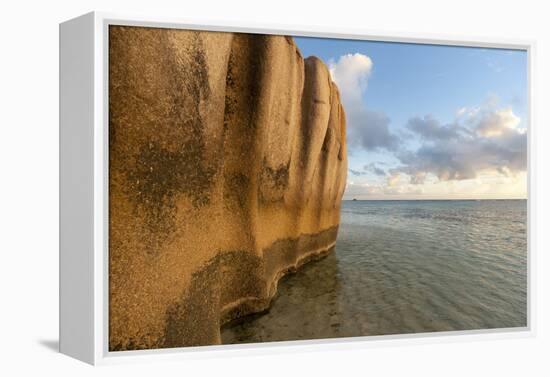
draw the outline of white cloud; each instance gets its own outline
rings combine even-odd
[[[369,110],[364,103],[363,95],[368,85],[368,81],[373,68],[373,63],[370,57],[359,53],[342,55],[337,61],[333,60],[329,61],[329,69],[333,80],[338,86],[346,114],[348,134],[348,143],[351,148],[358,147],[370,150],[381,148],[395,150],[398,146],[399,138],[390,132],[389,127],[390,119],[382,112]]]
[[[488,137],[502,136],[504,134],[516,129],[520,123],[521,119],[513,113],[512,108],[504,108],[483,114],[479,120],[475,131],[481,136]]]
[[[466,108],[468,107],[462,107],[458,109],[457,109],[456,113],[456,117],[460,117],[465,114],[468,109]]]
[[[350,105],[360,105],[362,94],[367,89],[367,83],[373,67],[373,63],[370,57],[359,53],[342,55],[336,63],[333,59],[329,63],[329,70],[333,80],[337,84],[342,95],[343,100]]]

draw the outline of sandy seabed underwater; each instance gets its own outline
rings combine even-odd
[[[343,201],[341,222],[335,251],[322,260],[306,265],[295,274],[287,276],[280,281],[276,298],[268,312],[252,316],[222,328],[222,340],[224,344],[410,333],[519,327],[527,326],[527,200],[462,200],[441,201]]]

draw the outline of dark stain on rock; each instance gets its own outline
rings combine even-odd
[[[261,277],[262,265],[261,259],[250,251],[242,251],[220,252],[203,268],[192,275],[191,285],[189,289],[183,296],[182,300],[171,305],[166,312],[166,327],[162,347],[196,346],[214,344],[219,341],[221,324],[233,316],[239,316],[247,311],[244,307],[232,312],[227,319],[219,318],[224,305],[234,302],[243,297],[264,297],[265,293],[261,291],[265,285]],[[247,314],[251,312],[256,307],[249,307]]]
[[[219,343],[221,326],[232,323],[240,318],[268,310],[272,299],[271,285],[277,283],[278,279],[288,273],[296,272],[296,268],[309,261],[321,258],[334,249],[330,245],[335,241],[338,227],[334,226],[317,234],[308,234],[292,239],[278,240],[263,252],[264,256],[263,260],[250,251],[242,251],[220,252],[203,268],[193,274],[190,288],[182,297],[181,301],[173,303],[166,312],[166,327],[162,347],[202,346]],[[229,303],[239,303],[224,312],[222,307]],[[275,282],[271,278],[278,273]],[[302,259],[298,262],[299,257],[305,255]],[[241,298],[248,298],[240,302]]]
[[[168,131],[173,137],[168,146],[162,145],[152,139],[147,140],[138,148],[137,155],[131,156],[134,163],[122,164],[119,168],[126,172],[127,184],[124,190],[136,205],[136,209],[145,211],[145,224],[150,234],[143,236],[152,252],[175,231],[176,201],[179,195],[185,195],[191,199],[193,205],[197,208],[207,204],[210,199],[210,190],[216,169],[216,161],[210,161],[204,158],[204,126],[199,107],[202,101],[208,99],[210,95],[209,76],[200,33],[196,32],[192,35],[195,40],[191,45],[192,50],[188,59],[184,63],[171,46],[171,40],[168,33],[160,33],[158,64],[164,77],[170,78],[163,89],[168,102],[168,114],[156,123],[145,125],[156,132],[162,133]],[[129,127],[112,120],[110,130],[110,144],[116,148],[115,144],[125,142],[116,138],[118,127]],[[145,99],[154,103],[156,98]]]
[[[342,143],[338,142],[338,152],[337,157],[339,161],[343,161],[344,156],[344,148]]]
[[[232,203],[237,203],[241,209],[246,209],[247,207],[246,203],[247,199],[247,195],[244,194],[249,192],[250,182],[249,177],[243,174],[237,173],[235,174],[226,176],[224,183],[224,198],[226,205],[230,205]]]
[[[259,107],[261,91],[265,77],[263,73],[266,59],[265,56],[267,43],[266,36],[260,35],[249,36],[248,41],[249,47],[248,51],[253,52],[248,55],[247,68],[246,74],[247,74],[245,92],[248,98],[248,102],[250,105],[251,116],[248,124],[250,128],[257,128],[256,112]]]
[[[164,336],[131,338],[125,343],[110,344],[109,351],[114,351],[211,345],[220,343],[220,331],[223,326],[230,326],[242,319],[251,315],[260,315],[268,310],[275,293],[275,288],[279,279],[287,274],[296,272],[299,267],[311,261],[322,258],[334,250],[333,244],[336,238],[338,225],[315,234],[305,234],[299,237],[278,240],[263,251],[263,259],[251,251],[244,250],[219,252],[201,269],[192,274],[190,287],[182,295],[182,299],[171,304],[166,311],[166,323]],[[224,309],[224,306],[234,303]]]
[[[160,234],[169,232],[173,226],[176,214],[175,201],[179,194],[184,194],[190,197],[194,206],[199,207],[208,203],[209,199],[207,192],[214,174],[214,170],[202,165],[202,150],[196,143],[190,142],[185,145],[179,150],[174,152],[163,148],[152,142],[146,146],[142,146],[140,152],[136,158],[135,165],[128,173],[127,177],[129,186],[129,190],[138,206],[143,209],[147,214],[145,221],[151,233]]]
[[[304,234],[297,238],[289,238],[275,241],[271,246],[264,250],[263,254],[266,271],[266,276],[271,276],[287,269],[293,270],[301,265],[310,259],[305,259],[296,266],[296,264],[300,257],[307,254],[308,252],[325,250],[330,245],[336,241],[338,226],[335,226],[315,234]],[[315,256],[311,256],[313,259]]]
[[[282,199],[289,183],[289,172],[290,160],[285,164],[275,169],[269,166],[268,165],[266,160],[264,159],[260,176],[260,199],[263,201],[276,201]]]
[[[260,106],[262,86],[265,79],[264,74],[265,67],[266,40],[265,36],[258,35],[234,34],[226,72],[226,87],[223,126],[225,141],[229,137],[232,142],[229,149],[232,153],[244,156],[253,155],[255,149],[254,145],[257,141],[258,110]],[[233,142],[234,138],[238,138],[239,143]]]
[[[318,59],[311,56],[304,60],[304,68],[305,72],[303,89],[301,101],[301,107],[302,111],[301,116],[301,126],[299,130],[302,135],[299,151],[301,155],[300,162],[304,163],[303,158],[307,157],[312,146],[311,141],[311,136],[313,132],[311,119],[314,115],[313,110],[320,100],[314,97],[313,88],[315,84],[317,67],[315,63]]]
[[[230,93],[234,91],[236,87],[236,83],[234,77],[235,74],[233,66],[234,66],[234,58],[232,53],[228,60],[227,72],[226,77],[226,90],[225,94],[224,115],[223,125],[224,129],[224,135],[228,128],[232,116],[235,114],[237,105],[236,99],[231,97]]]

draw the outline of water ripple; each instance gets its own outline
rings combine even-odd
[[[512,201],[424,201],[344,202],[340,229],[335,252],[324,259],[305,266],[297,273],[282,279],[276,299],[268,313],[254,316],[237,325],[222,329],[223,343],[245,343],[250,342],[341,337],[457,330],[520,327],[526,326],[527,281],[526,276],[527,250],[526,223],[526,200]]]

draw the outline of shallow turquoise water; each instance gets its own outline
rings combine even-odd
[[[248,317],[241,323],[222,329],[223,343],[238,343],[442,331],[518,327],[526,326],[527,293],[527,202],[523,200],[486,201],[347,201],[343,203],[341,223],[335,252],[323,259],[306,265],[295,274],[287,276],[280,281],[277,295],[268,313]]]

